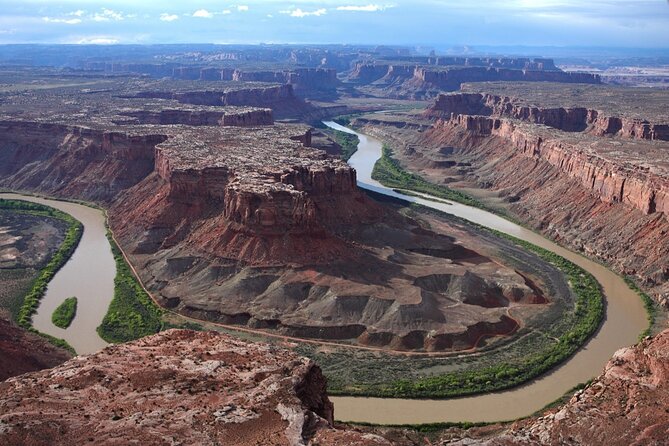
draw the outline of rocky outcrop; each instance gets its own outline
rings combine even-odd
[[[216,256],[253,263],[327,262],[346,251],[346,244],[326,234],[330,223],[349,224],[359,217],[365,221],[380,213],[357,189],[354,170],[343,162],[329,157],[324,152],[304,147],[310,143],[310,131],[302,126],[286,126],[255,128],[243,133],[238,130],[201,132],[197,135],[181,134],[156,147],[155,170],[157,177],[149,179],[128,193],[112,213],[112,224],[123,234],[135,224],[135,231],[144,228],[144,236],[128,237],[128,243],[146,252],[176,243],[189,232],[186,227],[214,215],[208,226],[197,233],[191,233],[192,240]],[[149,228],[162,228],[166,220],[182,220],[182,224],[171,223],[173,234],[165,239],[163,229],[157,229],[155,246]],[[318,243],[323,250],[309,250],[309,243]],[[218,235],[215,244],[211,242],[211,230]],[[165,194],[155,194],[152,187],[158,187]],[[151,214],[144,213],[148,206],[154,209]]]
[[[348,78],[351,81],[363,84],[371,83],[381,78],[387,74],[389,70],[389,65],[385,64],[378,64],[367,62],[360,62],[355,64]]]
[[[136,93],[133,97],[140,98],[174,99],[183,104],[189,104],[201,106],[229,106],[267,108],[272,109],[274,117],[280,119],[302,117],[310,118],[312,114],[319,112],[319,108],[312,105],[297,97],[294,93],[293,86],[289,84],[275,85],[252,84],[248,86],[240,85],[232,87],[217,89],[173,91],[157,90],[148,90]]]
[[[382,438],[333,429],[333,407],[326,394],[326,382],[319,368],[311,361],[270,345],[244,342],[215,332],[200,333],[182,330],[172,330],[126,344],[109,347],[93,355],[75,358],[56,368],[14,378],[0,383],[0,439],[1,444],[65,445],[78,444],[160,444],[171,442],[184,444],[305,445],[319,438],[318,444],[342,444],[345,438],[359,444],[387,444]]]
[[[139,182],[153,170],[155,145],[166,140],[165,134],[143,133],[97,129],[73,125],[27,121],[13,121],[5,120],[0,122],[0,186],[18,190],[36,190],[54,195],[76,197],[93,201],[109,201],[120,192]]]
[[[667,260],[669,256],[667,237],[669,230],[669,179],[663,163],[649,162],[663,157],[664,143],[657,141],[631,141],[619,138],[614,140],[576,132],[563,132],[515,120],[485,116],[452,115],[450,119],[437,121],[432,128],[421,135],[417,146],[431,148],[401,155],[413,170],[418,165],[441,172],[434,180],[445,177],[442,169],[452,168],[454,173],[509,198],[509,206],[515,214],[549,236],[608,263],[620,273],[637,277],[662,304],[669,297]],[[426,164],[428,158],[436,161]]]
[[[481,137],[491,137],[504,140],[506,147],[519,155],[543,161],[579,182],[581,186],[607,203],[621,203],[639,210],[644,214],[663,213],[669,220],[669,180],[648,170],[624,164],[610,157],[604,157],[601,152],[585,149],[582,145],[535,134],[531,129],[516,125],[509,121],[481,116],[457,115],[448,120],[439,121],[425,138],[433,137],[443,142],[456,142],[449,135],[459,139],[455,134],[461,134],[465,139],[456,143],[462,148],[477,144]]]
[[[418,67],[411,82],[414,87],[438,89],[448,91],[454,91],[459,89],[461,84],[467,82],[500,81],[532,81],[570,83],[600,83],[599,77],[591,74],[554,71],[520,70],[502,68],[476,67],[435,70],[430,68]]]
[[[654,123],[638,118],[612,116],[600,110],[583,107],[558,107],[554,108],[526,105],[519,99],[484,93],[455,93],[439,95],[434,104],[425,113],[427,117],[448,119],[452,115],[462,114],[512,118],[531,123],[546,125],[566,132],[584,132],[599,136],[615,136],[634,139],[659,140],[669,140],[669,124],[661,123]]]
[[[135,118],[131,120],[126,120],[121,124],[136,124],[169,125],[181,124],[195,126],[233,126],[244,127],[268,125],[272,125],[274,121],[271,109],[228,107],[222,111],[212,110],[170,109],[152,110],[124,111],[119,115]],[[117,120],[116,123],[122,123]]]
[[[26,373],[56,366],[71,358],[72,354],[65,350],[54,346],[44,338],[19,327],[0,315],[0,382],[8,378]]]
[[[416,98],[421,99],[435,97],[442,91],[454,91],[460,89],[461,84],[469,82],[509,81],[575,83],[600,84],[599,76],[585,73],[564,72],[556,68],[551,59],[536,59],[532,62],[528,59],[462,58],[430,58],[427,63],[389,63],[378,61],[370,61],[358,62],[348,74],[348,81],[365,85],[372,84],[372,88],[382,89],[385,96],[404,98]]]
[[[669,368],[669,331],[665,331],[651,339],[647,339],[635,346],[617,351],[605,367],[604,372],[584,389],[579,391],[564,405],[538,417],[517,422],[502,432],[491,437],[485,434],[485,429],[475,429],[461,435],[465,438],[451,439],[443,444],[462,445],[480,444],[485,446],[542,445],[568,444],[573,445],[599,445],[624,446],[633,444],[644,445],[660,445],[666,443],[666,433],[669,428],[668,394]]]

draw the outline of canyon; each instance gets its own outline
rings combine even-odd
[[[306,103],[292,95],[292,87],[246,84],[229,89],[192,89],[192,83],[181,81],[113,80],[115,86],[83,94],[66,88],[56,94],[33,91],[12,96],[4,107],[0,186],[98,202],[108,208],[110,229],[145,283],[162,306],[197,319],[272,331],[288,336],[343,341],[378,349],[448,352],[476,348],[497,337],[510,335],[538,313],[568,311],[574,300],[560,276],[535,255],[531,261],[509,267],[500,260],[505,252],[517,250],[509,243],[478,247],[475,231],[450,228],[459,235],[451,237],[447,224],[437,233],[416,219],[376,202],[357,188],[355,171],[344,162],[313,146],[324,138],[313,138],[309,125],[273,121],[286,102],[306,107]]]
[[[517,244],[461,220],[364,191],[358,171],[338,157],[340,150],[329,129],[315,129],[321,119],[353,112],[352,125],[383,140],[399,166],[431,182],[473,196],[479,205],[514,219],[630,277],[662,307],[669,306],[669,166],[666,155],[669,133],[666,93],[651,89],[611,88],[596,74],[563,71],[549,58],[417,56],[386,48],[311,48],[298,49],[262,47],[214,52],[198,51],[118,59],[88,54],[62,70],[15,67],[0,71],[0,187],[95,203],[107,210],[110,230],[142,284],[169,317],[194,327],[244,333],[235,337],[211,331],[172,330],[75,358],[0,318],[0,356],[17,366],[0,368],[0,440],[8,444],[168,442],[266,444],[590,444],[661,444],[667,426],[665,388],[669,333],[659,312],[649,338],[616,353],[602,374],[558,406],[524,420],[467,429],[443,426],[431,433],[403,427],[337,425],[324,374],[334,370],[301,356],[305,351],[340,361],[345,351],[359,362],[338,364],[342,369],[374,357],[369,370],[353,370],[360,374],[399,373],[393,361],[406,357],[417,369],[400,379],[427,379],[491,356],[493,363],[521,340],[560,342],[549,329],[578,307],[566,276],[551,262]],[[239,337],[272,340],[272,344],[243,341]],[[435,100],[425,110],[414,100]]]
[[[623,274],[636,277],[663,305],[667,300],[669,246],[665,241],[669,228],[669,172],[665,161],[667,117],[663,107],[663,93],[649,90],[630,91],[608,87],[580,85],[571,89],[559,84],[540,84],[483,83],[464,86],[465,92],[441,95],[421,116],[387,117],[383,120],[358,120],[364,128],[394,142],[394,156],[411,170],[420,173],[433,182],[476,193],[473,189],[484,187],[495,195],[478,194],[492,206],[507,208],[517,217],[551,237],[606,262]],[[643,111],[633,110],[629,99],[632,95],[645,104]]]

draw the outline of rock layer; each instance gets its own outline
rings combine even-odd
[[[318,435],[322,444],[341,444],[342,437],[363,442],[362,434],[333,430],[333,407],[326,394],[326,383],[319,368],[309,360],[273,346],[243,342],[221,334],[172,330],[126,344],[109,347],[93,355],[75,358],[56,368],[14,378],[0,384],[0,443],[5,444],[61,445],[82,444],[163,444],[176,442],[184,444],[299,445],[309,443]],[[387,444],[380,439],[368,440],[366,444]]]
[[[44,338],[21,328],[15,325],[0,315],[0,381],[29,372],[57,366],[72,357],[68,351],[55,347]]]
[[[476,435],[477,429],[462,435],[466,438],[444,442],[444,444],[463,445],[477,444],[490,446],[497,445],[552,445],[559,444],[582,445],[660,445],[666,443],[666,435],[669,425],[668,395],[669,365],[669,331],[665,331],[651,339],[647,339],[635,346],[617,351],[605,368],[604,372],[583,390],[579,391],[563,406],[539,417],[521,421],[491,438]]]
[[[426,116],[430,117],[448,119],[453,115],[462,114],[512,118],[531,123],[544,125],[568,132],[584,132],[599,136],[617,136],[625,138],[653,140],[669,140],[669,124],[648,122],[644,119],[620,116],[612,116],[597,109],[582,107],[564,107],[550,108],[523,104],[521,100],[487,93],[458,93],[454,94],[441,94],[436,100],[435,104],[426,111]]]

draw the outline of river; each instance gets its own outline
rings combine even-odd
[[[83,223],[84,231],[79,244],[72,256],[50,281],[46,292],[32,318],[34,328],[42,332],[65,340],[80,354],[94,353],[109,344],[99,337],[96,331],[108,309],[113,296],[116,271],[115,261],[106,235],[105,218],[104,213],[100,210],[74,203],[18,194],[1,193],[0,198],[29,201],[49,206],[61,210]],[[57,328],[51,321],[52,312],[69,296],[76,296],[78,300],[76,315],[68,329]]]
[[[381,155],[382,143],[377,139],[356,132],[332,122],[325,122],[330,127],[357,135],[360,139],[358,150],[348,162],[356,170],[360,187],[434,208],[509,234],[559,254],[592,273],[602,286],[607,300],[606,316],[601,329],[577,354],[551,372],[523,386],[506,391],[456,399],[438,400],[387,399],[360,397],[332,397],[338,420],[387,424],[403,424],[468,421],[475,422],[508,420],[529,415],[561,396],[571,388],[599,374],[605,364],[617,349],[633,344],[647,325],[646,313],[640,297],[626,285],[622,278],[601,265],[566,249],[533,232],[491,213],[457,203],[446,204],[399,193],[383,186],[371,178],[372,168]],[[40,331],[66,340],[81,354],[94,353],[108,344],[95,333],[112,300],[116,270],[114,260],[106,235],[104,212],[80,204],[14,194],[0,194],[2,198],[26,200],[51,206],[71,215],[84,224],[84,232],[79,245],[70,259],[49,284],[47,291],[33,319],[33,326]],[[64,330],[54,326],[51,321],[52,311],[70,295],[78,298],[77,314],[70,327]]]
[[[599,264],[560,246],[540,235],[487,211],[453,202],[448,204],[398,193],[371,178],[373,166],[381,156],[382,143],[377,139],[354,131],[329,120],[326,125],[334,129],[357,135],[360,140],[357,151],[347,162],[357,170],[358,186],[370,190],[443,211],[514,236],[554,252],[578,265],[593,275],[602,286],[607,302],[605,319],[599,331],[569,360],[549,373],[522,386],[510,390],[468,397],[442,400],[391,399],[360,397],[330,397],[335,406],[335,415],[338,420],[382,424],[410,424],[444,422],[486,422],[510,420],[529,415],[557,399],[573,387],[598,375],[616,350],[634,344],[640,334],[647,326],[647,315],[640,297],[628,287],[621,277]]]

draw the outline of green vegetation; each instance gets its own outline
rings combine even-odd
[[[18,313],[17,321],[19,325],[25,328],[31,328],[32,316],[38,308],[40,302],[46,291],[49,282],[71,256],[77,247],[83,233],[83,227],[81,223],[69,215],[53,208],[39,204],[17,200],[10,200],[0,199],[0,209],[6,209],[27,214],[47,216],[60,219],[68,223],[68,228],[63,242],[33,283],[31,289],[25,297]]]
[[[52,320],[53,324],[60,328],[66,329],[65,328],[69,327],[76,314],[77,306],[77,297],[69,297],[55,309],[52,315]]]
[[[16,315],[16,321],[22,327],[48,339],[52,344],[66,349],[75,354],[75,350],[64,340],[40,332],[32,327],[32,317],[45,293],[49,282],[69,259],[77,247],[83,233],[83,225],[71,216],[63,212],[45,205],[19,200],[0,199],[0,209],[8,210],[19,213],[57,218],[67,223],[68,227],[61,245],[33,282],[29,291],[26,295]]]
[[[356,116],[351,114],[352,115],[342,115],[337,117],[333,119],[333,121],[340,125],[347,127],[349,127],[351,124],[352,119]]]
[[[114,296],[108,310],[101,324],[97,329],[98,334],[107,342],[120,343],[140,338],[160,331],[161,325],[162,310],[155,304],[143,288],[133,273],[109,232],[108,237],[116,263],[116,271]]]
[[[340,156],[344,161],[348,161],[353,154],[357,151],[359,140],[358,136],[356,135],[333,129],[328,129],[334,138],[335,142],[341,146],[341,152]]]
[[[658,310],[657,306],[653,299],[647,294],[641,290],[633,279],[629,276],[625,276],[624,280],[628,286],[638,294],[642,300],[647,313],[648,324],[648,328],[642,332],[639,336],[639,340],[651,335],[652,334],[652,330],[655,324]]]
[[[434,209],[412,204],[409,209],[441,216],[454,222],[472,227],[481,233],[481,237],[495,237],[507,240],[525,251],[531,251],[561,271],[569,281],[572,297],[569,301],[555,300],[545,323],[535,323],[540,329],[521,328],[513,338],[498,339],[483,347],[477,355],[416,356],[405,358],[389,355],[381,355],[344,349],[322,352],[307,346],[297,347],[299,353],[310,357],[320,364],[328,378],[329,393],[336,395],[352,395],[386,397],[425,398],[455,397],[506,389],[522,384],[546,372],[567,359],[577,351],[598,328],[604,315],[604,303],[601,289],[594,277],[576,265],[552,252],[515,238]],[[391,198],[392,202],[404,206],[408,205]],[[508,257],[511,265],[515,257]]]
[[[482,208],[486,208],[481,202],[470,196],[442,185],[437,185],[429,182],[418,175],[408,172],[402,168],[399,164],[392,156],[392,151],[385,143],[382,150],[382,157],[375,163],[372,173],[372,178],[380,182],[387,187],[399,189],[404,189],[429,194],[435,197],[449,200],[465,204],[473,207]]]
[[[40,332],[35,329],[31,327],[28,330],[48,340],[52,344],[56,346],[64,349],[68,351],[73,355],[77,355],[77,353],[73,347],[63,339],[52,336],[45,333]]]
[[[188,321],[180,323],[175,323],[167,321],[163,321],[161,328],[161,331],[172,329],[186,329],[196,331],[205,331],[204,327],[200,324],[194,322]]]
[[[523,363],[500,363],[476,370],[459,371],[412,381],[400,380],[378,389],[377,394],[381,396],[418,398],[423,397],[450,397],[468,395],[501,390],[516,386],[542,374],[569,358],[581,347],[598,328],[604,315],[604,302],[600,286],[592,275],[568,260],[550,251],[498,231],[486,229],[498,236],[509,240],[529,251],[533,252],[562,271],[568,279],[576,298],[573,311],[564,316],[569,319],[569,328],[558,338],[557,342],[530,356]]]

